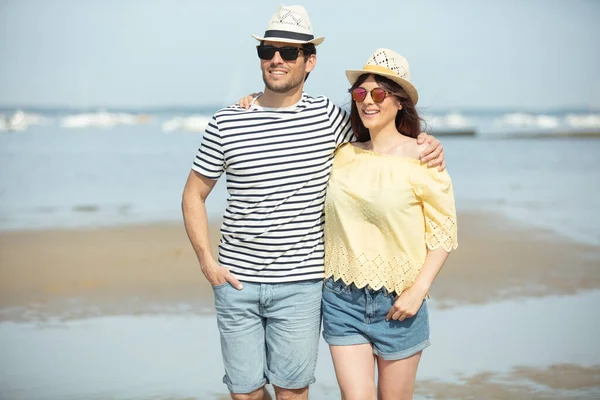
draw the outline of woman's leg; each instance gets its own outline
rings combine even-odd
[[[342,394],[342,400],[375,400],[377,399],[374,381],[375,361],[372,345],[368,344],[344,345],[342,346],[330,345],[330,350],[332,357],[337,380]]]
[[[415,382],[418,365],[421,357],[422,351],[409,357],[398,360],[384,360],[380,357],[377,357],[378,367],[378,400],[411,400],[413,396]]]

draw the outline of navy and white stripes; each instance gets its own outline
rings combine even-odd
[[[313,98],[304,93],[301,101],[293,108],[274,110],[255,108],[248,110],[233,106],[217,111],[207,128],[193,165],[195,171],[210,179],[218,179],[225,171],[229,196],[221,230],[222,237],[219,247],[219,263],[228,268],[239,280],[265,283],[298,281],[323,278],[324,266],[323,223],[323,209],[327,184],[335,148],[351,139],[352,135],[348,114],[324,97]]]

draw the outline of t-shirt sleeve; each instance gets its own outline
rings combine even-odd
[[[350,119],[350,114],[330,101],[328,100],[327,110],[335,140],[336,147],[348,142],[354,141],[356,140],[353,134]]]
[[[225,160],[222,143],[222,140],[215,115],[206,127],[200,147],[197,152],[193,164],[192,169],[207,178],[217,180],[225,170]]]
[[[429,250],[435,250],[441,246],[449,252],[458,247],[457,232],[457,219],[454,195],[452,182],[450,176],[446,170],[440,172],[435,168],[429,168],[423,166],[424,170],[418,190],[422,203],[425,221],[425,226],[426,244]]]

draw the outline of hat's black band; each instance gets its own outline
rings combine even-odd
[[[264,37],[265,39],[270,37],[277,38],[282,38],[303,41],[309,41],[314,39],[314,36],[309,34],[305,34],[287,31],[277,30],[266,30]]]

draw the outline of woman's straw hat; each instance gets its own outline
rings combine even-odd
[[[375,51],[369,58],[363,68],[359,70],[346,70],[346,76],[352,86],[362,74],[373,74],[383,76],[397,83],[405,90],[412,102],[416,105],[418,101],[418,93],[416,89],[410,81],[410,73],[408,61],[401,55],[391,50],[380,48]]]

